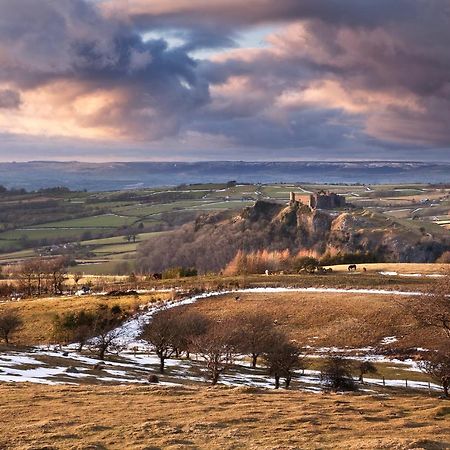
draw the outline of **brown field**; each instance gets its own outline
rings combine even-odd
[[[59,314],[71,311],[87,310],[92,311],[102,304],[106,304],[110,306],[120,305],[122,309],[131,313],[137,310],[140,305],[147,304],[152,301],[164,300],[169,297],[167,293],[156,293],[151,295],[114,297],[104,296],[80,296],[43,298],[23,300],[12,302],[0,303],[0,311],[7,309],[13,309],[17,310],[23,320],[24,324],[22,328],[14,335],[13,343],[25,345],[32,345],[45,344],[51,342],[52,330],[52,320],[55,314]]]
[[[239,301],[235,301],[235,295],[226,295],[200,301],[188,307],[206,315],[221,319],[236,315],[246,315],[256,312],[264,312],[271,316],[282,330],[286,332],[301,345],[321,346],[354,347],[376,346],[386,336],[397,336],[400,340],[394,345],[408,347],[428,347],[433,345],[433,334],[418,328],[415,320],[407,315],[403,305],[407,305],[408,297],[403,297],[386,295],[338,293],[245,293],[240,295]]]
[[[450,274],[450,264],[428,263],[362,263],[357,265],[358,269],[360,272],[364,266],[369,273],[374,272],[396,272],[400,274]],[[343,264],[331,266],[334,272],[348,272],[348,264]]]
[[[5,384],[0,387],[2,425],[0,429],[0,448],[9,449],[206,449],[405,449],[441,450],[450,448],[450,402],[423,396],[399,394],[378,396],[362,395],[310,394],[291,391],[262,391],[244,388],[181,388],[105,386],[54,387],[22,384]]]

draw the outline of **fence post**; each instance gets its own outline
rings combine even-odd
[[[383,387],[384,386],[386,385],[385,381],[385,377],[383,375],[382,379],[383,383]]]
[[[408,381],[406,378],[405,383],[406,387],[408,387]]]

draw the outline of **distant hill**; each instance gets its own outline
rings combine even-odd
[[[56,162],[36,161],[20,163],[0,163],[0,184],[10,188],[23,188],[30,190],[59,186],[65,186],[73,190],[103,191],[175,185],[195,183],[222,183],[232,180],[249,183],[362,183],[366,184],[387,183],[441,183],[450,182],[450,163],[392,162],[237,162],[195,162],[191,163],[159,162],[124,162],[106,163]]]
[[[308,207],[297,204],[287,206],[258,200],[254,206],[245,208],[241,213],[229,211],[213,214],[203,215],[194,222],[164,236],[150,240],[143,244],[139,250],[138,267],[143,271],[160,271],[174,266],[195,267],[202,272],[221,270],[231,261],[239,250],[246,253],[262,250],[275,251],[289,250],[294,255],[300,252],[310,251],[317,256],[355,255],[364,256],[373,261],[400,262],[433,262],[445,251],[450,249],[450,241],[447,232],[437,226],[435,235],[427,233],[414,223],[406,225],[384,215],[364,210],[351,210],[331,213],[319,210],[311,211]]]

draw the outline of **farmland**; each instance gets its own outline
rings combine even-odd
[[[286,202],[290,191],[307,193],[325,189],[342,195],[358,210],[366,210],[382,214],[394,221],[407,226],[416,234],[428,234],[439,237],[448,234],[450,202],[449,197],[450,190],[444,186],[412,185],[341,185],[295,184],[264,185],[227,183],[217,184],[184,185],[176,188],[159,188],[95,193],[89,192],[74,192],[59,190],[1,196],[0,264],[10,264],[40,254],[49,256],[69,253],[76,263],[70,270],[89,274],[128,273],[132,270],[138,245],[152,236],[174,229],[204,213],[228,210],[239,210],[261,199],[278,202]]]
[[[0,447],[21,449],[48,446],[65,449],[81,447],[126,448],[334,448],[445,448],[450,440],[447,402],[438,398],[441,388],[437,379],[423,372],[418,364],[424,350],[439,344],[439,331],[423,328],[408,311],[410,303],[449,273],[447,264],[369,264],[350,273],[343,267],[334,265],[331,275],[254,275],[231,277],[212,275],[173,280],[151,280],[139,276],[131,283],[128,277],[87,275],[79,282],[91,284],[92,292],[87,295],[42,296],[0,302],[0,314],[10,311],[20,316],[23,324],[14,334],[8,347],[0,343],[0,394],[4,400],[2,408],[3,427],[0,433]],[[202,353],[171,355],[167,360],[165,373],[160,375],[160,362],[153,346],[141,339],[143,328],[161,311],[197,315],[219,324],[258,314],[268,317],[276,330],[302,349],[302,365],[295,370],[289,390],[274,390],[274,382],[262,355],[255,367],[251,367],[249,355],[239,353],[221,374],[217,386],[211,386]],[[118,308],[126,318],[114,330],[118,340],[101,361],[94,345],[87,343],[83,350],[59,341],[54,326],[55,314],[93,313],[103,308]],[[323,362],[331,355],[340,355],[353,363],[353,377],[357,380],[359,363],[369,360],[377,370],[358,383],[358,392],[335,394],[323,388],[321,377]],[[124,251],[114,237],[96,240],[94,245],[114,247],[112,251]],[[66,285],[76,283],[70,278]]]

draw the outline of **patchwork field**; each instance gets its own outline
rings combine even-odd
[[[136,254],[136,245],[148,238],[154,232],[174,229],[203,213],[229,209],[238,210],[251,205],[258,199],[287,202],[290,191],[301,192],[316,192],[321,189],[333,191],[345,196],[348,202],[359,208],[389,216],[392,220],[408,226],[417,239],[428,233],[434,236],[448,236],[448,216],[450,208],[449,189],[421,184],[415,185],[336,185],[294,184],[267,185],[230,183],[180,186],[175,188],[159,188],[95,193],[54,191],[0,196],[0,205],[3,209],[0,215],[0,264],[16,262],[33,256],[37,253],[51,254],[70,253],[79,265],[73,270],[90,274],[126,273],[133,270],[133,264]],[[105,248],[100,241],[112,239],[116,247]]]

